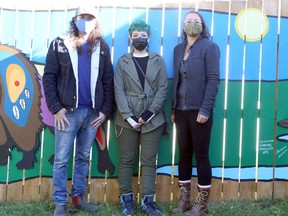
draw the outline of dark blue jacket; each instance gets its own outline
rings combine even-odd
[[[219,64],[220,54],[219,47],[209,39],[199,36],[192,46],[190,51],[189,60],[187,61],[189,70],[187,72],[186,80],[189,85],[187,85],[187,89],[185,94],[186,98],[185,103],[185,110],[199,110],[199,113],[208,117],[210,116],[210,113],[214,105],[219,86],[220,79],[219,78]],[[176,98],[177,94],[177,87],[179,83],[179,70],[180,64],[183,59],[184,54],[186,46],[186,42],[177,45],[174,49],[174,77],[173,100],[173,108],[175,108],[177,100]]]
[[[46,59],[46,64],[44,69],[43,82],[47,106],[51,113],[56,114],[60,109],[65,108],[69,111],[71,111],[78,106],[78,58],[77,51],[72,44],[69,37],[59,37],[51,42]],[[103,41],[100,43],[92,54],[91,59],[91,98],[95,111],[97,112],[101,111],[107,117],[111,115],[114,107],[113,72],[113,68],[111,62],[110,54],[108,45]]]

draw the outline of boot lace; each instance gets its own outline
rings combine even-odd
[[[198,195],[195,201],[194,207],[192,207],[196,209],[200,209],[204,206],[202,205],[205,205],[205,200],[206,200],[208,196],[208,192],[206,191],[201,191]]]
[[[178,193],[179,202],[178,205],[179,207],[180,203],[183,204],[185,204],[184,197],[188,191],[186,188],[182,187],[181,187]]]

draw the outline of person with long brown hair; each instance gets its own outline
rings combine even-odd
[[[50,111],[55,116],[55,125],[54,129],[55,137],[55,155],[53,169],[53,182],[54,190],[53,197],[56,207],[54,212],[54,216],[67,216],[67,204],[68,200],[66,187],[67,183],[67,168],[74,141],[76,138],[76,147],[75,162],[73,176],[73,182],[71,190],[72,206],[74,210],[82,210],[90,212],[97,212],[100,207],[90,204],[85,201],[86,178],[89,170],[89,160],[91,147],[96,135],[96,131],[111,114],[113,110],[114,93],[113,86],[113,70],[108,46],[101,36],[100,27],[97,18],[97,12],[95,8],[90,6],[79,7],[76,12],[70,23],[70,32],[66,35],[58,37],[51,42],[47,55],[43,78],[43,83],[47,105]]]
[[[213,122],[213,109],[218,91],[219,85],[219,66],[220,52],[218,46],[210,38],[208,30],[201,14],[195,11],[189,11],[185,17],[183,29],[183,37],[184,41],[176,46],[174,50],[174,78],[173,101],[173,112],[171,116],[171,121],[176,124],[177,136],[179,148],[179,179],[180,197],[178,205],[172,211],[176,213],[183,212],[187,215],[199,216],[204,213],[208,213],[208,199],[211,187],[212,173],[209,158],[210,135]],[[192,170],[192,159],[193,153],[195,154],[197,170],[198,184],[198,195],[191,209],[190,200],[191,174]]]

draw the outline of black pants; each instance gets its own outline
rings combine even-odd
[[[212,173],[209,158],[209,151],[211,130],[213,122],[213,111],[211,111],[211,115],[206,123],[199,123],[196,121],[199,110],[187,111],[175,110],[175,121],[176,125],[178,142],[179,146],[179,181],[184,181],[191,180],[192,164],[192,160],[193,152],[195,155],[197,167],[198,183],[200,185],[210,185],[211,183]]]

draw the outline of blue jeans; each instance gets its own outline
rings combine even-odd
[[[56,126],[54,130],[55,132],[55,155],[53,169],[53,182],[54,190],[53,197],[55,205],[62,205],[67,203],[68,201],[66,185],[67,185],[67,171],[68,163],[73,145],[76,137],[76,149],[74,170],[73,181],[73,185],[71,191],[71,196],[82,195],[85,193],[86,185],[86,178],[88,173],[89,167],[89,160],[91,147],[96,135],[96,130],[92,127],[91,123],[97,116],[93,109],[83,108],[78,108],[73,112],[66,113],[66,116],[70,123],[70,127],[66,125],[65,131],[60,131]]]

